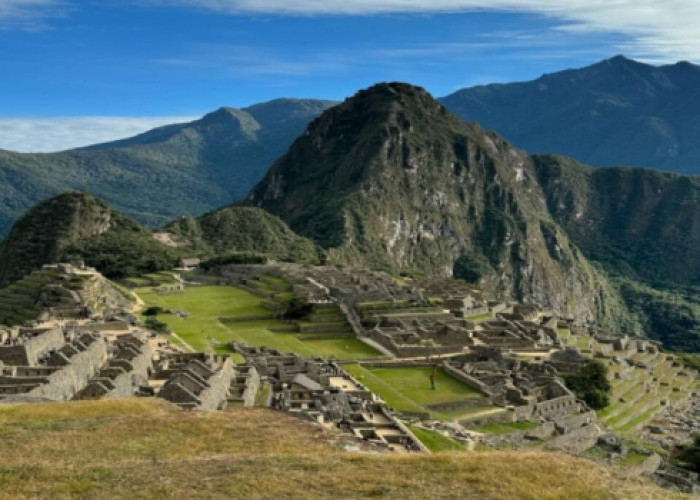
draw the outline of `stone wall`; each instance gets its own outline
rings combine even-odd
[[[130,325],[126,322],[122,321],[113,321],[111,322],[98,322],[90,323],[83,325],[79,325],[73,328],[78,332],[81,333],[97,332],[112,331],[127,331],[130,329]]]
[[[444,370],[455,378],[466,384],[466,385],[487,395],[492,396],[494,395],[492,389],[485,384],[479,380],[450,365],[447,361],[442,364]]]
[[[592,424],[573,430],[568,433],[554,438],[545,445],[546,449],[562,450],[568,453],[581,453],[596,444],[598,437],[603,434],[602,430],[596,425]]]
[[[152,351],[149,343],[139,338],[123,336],[116,341],[120,344],[116,353],[100,370],[97,376],[90,380],[89,384],[77,397],[81,399],[89,399],[100,398],[111,399],[132,397],[136,391],[140,382],[148,379],[152,366]]]
[[[23,344],[15,346],[0,346],[0,359],[4,364],[18,366],[32,366],[36,365],[39,359],[50,351],[61,348],[65,343],[64,335],[60,329],[51,329],[40,333],[24,341]]]
[[[250,366],[247,371],[247,376],[245,384],[245,389],[242,395],[243,403],[245,407],[250,407],[254,406],[257,393],[259,389],[261,380],[259,375],[257,371],[254,367]]]
[[[45,398],[56,401],[66,401],[72,399],[74,395],[85,387],[90,379],[98,372],[107,357],[107,345],[103,338],[96,338],[83,349],[68,358],[68,363],[63,366],[48,377],[49,382],[38,387],[29,392],[28,396]]]
[[[536,403],[533,409],[532,417],[538,419],[552,420],[563,417],[577,410],[578,409],[578,405],[573,395],[567,395]]]
[[[418,357],[445,354],[453,353],[457,350],[455,346],[427,346],[403,344],[397,344],[386,335],[374,330],[368,330],[368,337],[396,355],[398,357]]]
[[[227,358],[223,363],[218,371],[215,372],[207,381],[209,386],[200,392],[197,396],[201,404],[196,408],[200,410],[211,411],[220,409],[224,406],[228,396],[228,391],[231,384],[231,380],[234,375],[234,368],[231,359]]]

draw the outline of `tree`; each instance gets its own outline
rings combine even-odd
[[[144,310],[142,314],[145,316],[156,316],[164,312],[163,308],[159,306],[151,306]]]
[[[579,373],[571,374],[563,374],[562,376],[568,388],[574,392],[578,398],[583,400],[592,408],[597,410],[608,406],[610,402],[609,399],[612,388],[608,379],[608,367],[599,360],[588,360]]]
[[[144,323],[145,327],[149,329],[155,331],[159,333],[164,333],[168,331],[168,327],[167,324],[158,320],[153,317],[149,317]]]
[[[678,458],[684,465],[688,469],[700,473],[700,434],[693,434],[693,443],[685,448],[679,453]]]
[[[299,319],[309,315],[313,310],[313,304],[310,303],[296,297],[291,299],[288,303],[285,311],[283,314],[283,319]]]

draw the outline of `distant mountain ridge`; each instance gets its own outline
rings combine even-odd
[[[646,167],[687,174],[700,174],[700,93],[700,66],[685,62],[657,67],[617,56],[586,67],[546,74],[534,81],[485,85],[463,89],[439,100],[461,119],[478,122],[485,128],[495,130],[516,146],[534,153],[554,153],[569,156],[587,164],[598,166],[630,166]]]
[[[162,225],[179,215],[198,215],[243,197],[313,118],[333,104],[330,100],[278,99],[242,109],[222,108],[192,122],[161,127],[131,138],[57,153],[27,154],[0,151],[0,234],[6,233],[13,221],[29,208],[40,201],[66,191],[85,190],[107,201],[120,211],[144,224],[154,227]]]
[[[128,216],[150,227],[160,227],[179,215],[196,216],[243,198],[274,162],[304,130],[308,123],[336,102],[310,99],[278,99],[240,109],[223,107],[194,122],[168,125],[125,139],[57,153],[25,154],[0,150],[0,233],[5,235],[13,221],[37,202],[66,191],[86,190],[104,199]],[[618,56],[587,67],[548,74],[530,82],[478,86],[461,90],[440,100],[461,119],[479,122],[485,129],[493,129],[515,145],[534,153],[560,153],[595,166],[634,165],[692,174],[700,173],[700,88],[700,67],[686,62],[655,67]]]

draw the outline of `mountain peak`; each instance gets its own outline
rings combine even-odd
[[[230,107],[221,107],[216,110],[205,115],[201,120],[201,121],[209,124],[214,123],[226,124],[232,122],[239,123],[244,120],[250,120],[251,118],[249,114],[244,111]]]
[[[614,56],[603,61],[605,63],[617,65],[625,65],[630,63],[641,64],[637,61],[632,60],[621,54],[619,54]]]
[[[385,99],[394,101],[410,99],[427,100],[434,101],[433,96],[428,93],[424,88],[403,82],[380,82],[366,89],[361,90],[354,95],[350,100],[358,100],[370,98],[374,98]]]

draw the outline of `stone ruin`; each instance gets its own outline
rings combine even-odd
[[[414,308],[395,310],[389,309],[381,313],[377,313],[377,324],[366,332],[369,337],[399,357],[406,357],[464,352],[475,346],[487,346],[515,352],[522,351],[535,352],[540,350],[545,357],[558,343],[558,336],[556,331],[557,317],[550,315],[545,315],[538,309],[525,315],[514,312],[517,307],[513,307],[510,312],[497,313],[494,319],[474,322],[446,310],[437,311],[424,308]],[[457,301],[449,303],[453,306],[457,306]]]
[[[107,344],[103,338],[96,334],[65,334],[59,329],[34,332],[23,344],[0,347],[0,355],[2,375],[0,379],[0,400],[33,401],[39,400],[62,401],[70,400],[87,385],[88,381],[97,371],[107,358]]]
[[[149,343],[144,335],[128,334],[117,337],[109,349],[111,355],[94,377],[90,379],[87,386],[76,395],[74,399],[100,399],[123,398],[148,394],[148,379],[152,369],[152,358],[153,354]]]
[[[426,449],[374,394],[354,379],[336,363],[322,360],[309,360],[294,354],[283,354],[276,350],[264,348],[253,348],[237,342],[232,342],[232,347],[246,358],[247,362],[271,383],[273,389],[271,406],[299,417],[329,427],[334,427],[359,438],[395,450],[420,451]]]
[[[184,408],[202,410],[217,410],[225,408],[228,403],[240,403],[244,406],[253,406],[260,382],[260,378],[255,367],[248,365],[235,365],[229,356],[200,353],[173,353],[163,355],[156,363],[152,379],[165,381],[156,395]]]
[[[506,357],[499,349],[487,348],[477,348],[468,354],[453,357],[443,363],[444,369],[454,377],[468,385],[488,395],[494,404],[514,409],[515,420],[529,420],[535,422],[553,421],[574,413],[588,412],[589,408],[568,389],[558,375],[557,369],[549,363],[526,362]]]
[[[228,398],[228,390],[234,374],[232,360],[227,356],[215,356],[210,354],[194,353],[179,353],[165,356],[157,362],[153,378],[166,380],[158,392],[158,396],[185,408],[208,410],[224,409]]]

